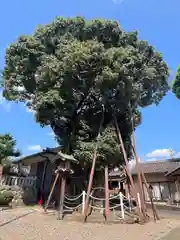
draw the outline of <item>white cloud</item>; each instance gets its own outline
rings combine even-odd
[[[41,151],[42,149],[40,145],[30,145],[32,146],[28,146],[28,150],[31,151],[35,152],[36,151]]]
[[[164,158],[169,158],[173,156],[174,157],[179,156],[180,158],[180,152],[176,153],[173,149],[167,149],[163,148],[165,149],[157,149],[153,151],[152,152],[147,154],[146,157],[151,159]]]

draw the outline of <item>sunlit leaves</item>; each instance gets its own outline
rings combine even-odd
[[[7,159],[9,157],[18,157],[20,154],[19,150],[16,149],[16,142],[13,138],[11,134],[0,134],[0,164],[3,159]]]
[[[88,21],[81,17],[71,18],[66,19],[58,17],[50,24],[38,27],[33,35],[20,37],[15,44],[10,45],[6,52],[6,62],[3,75],[4,96],[9,100],[24,101],[31,109],[35,110],[36,121],[43,125],[50,125],[62,143],[66,138],[70,136],[74,126],[77,128],[76,137],[73,143],[72,152],[90,155],[87,151],[90,151],[98,132],[98,128],[102,111],[102,103],[105,108],[105,114],[103,126],[105,132],[112,124],[112,115],[115,114],[121,127],[124,141],[128,142],[132,130],[130,113],[132,113],[136,124],[140,123],[140,118],[139,107],[145,107],[151,104],[158,104],[169,88],[167,80],[169,75],[168,68],[161,55],[146,41],[138,40],[138,32],[124,32],[116,21],[107,21],[103,19]],[[116,152],[109,143],[104,142],[104,150],[100,150],[101,153],[106,152],[108,157],[112,150]],[[114,133],[108,133],[110,140]],[[103,154],[99,159],[104,160]]]
[[[173,91],[178,99],[180,99],[180,66],[179,66],[174,80],[173,81]]]

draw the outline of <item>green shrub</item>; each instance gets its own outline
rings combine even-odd
[[[13,193],[10,191],[2,191],[4,192],[0,192],[0,206],[10,205],[8,204],[11,202],[13,198]]]
[[[6,197],[4,198],[11,198],[12,199],[14,195],[13,196],[13,192],[9,190],[10,191],[6,190],[1,193]]]

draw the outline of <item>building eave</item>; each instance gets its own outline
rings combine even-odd
[[[36,164],[36,163],[48,160],[54,162],[60,159],[63,161],[65,161],[67,160],[78,165],[79,161],[75,159],[72,155],[68,155],[61,152],[61,147],[56,147],[58,148],[47,148],[40,152],[26,156],[20,159],[13,162],[15,164],[29,165]]]
[[[164,175],[167,176],[172,176],[176,175],[176,173],[179,169],[180,171],[180,167],[178,167],[169,172]]]

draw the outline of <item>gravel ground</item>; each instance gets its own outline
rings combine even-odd
[[[161,240],[178,240],[180,237],[180,228],[177,228],[173,230],[168,234],[160,239]]]
[[[0,228],[4,225],[10,222],[12,222],[16,219],[18,219],[27,215],[34,213],[34,210],[32,209],[24,208],[26,209],[16,208],[18,209],[10,210],[0,211]]]
[[[180,226],[180,222],[175,219],[163,219],[157,223],[151,222],[144,225],[135,224],[131,225],[123,224],[103,224],[89,223],[83,224],[80,222],[76,222],[65,220],[61,221],[57,221],[55,216],[42,214],[42,212],[37,211],[32,213],[32,210],[28,209],[15,209],[17,210],[5,211],[0,212],[0,226],[2,222],[4,225],[6,220],[13,220],[9,223],[0,227],[0,239],[3,240],[47,240],[55,240],[59,239],[66,240],[106,240],[110,239],[117,240],[138,240],[144,238],[147,240],[153,240],[160,239],[164,240],[173,239],[169,238],[162,238],[172,230]],[[13,221],[14,218],[26,214],[25,216]]]

